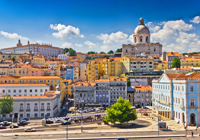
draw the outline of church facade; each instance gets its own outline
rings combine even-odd
[[[141,54],[149,56],[152,56],[157,55],[159,58],[162,54],[162,45],[159,43],[150,43],[150,33],[149,29],[145,26],[143,18],[140,18],[139,23],[139,25],[138,25],[133,33],[133,44],[123,44],[122,47],[122,58],[123,56],[132,57],[141,56]]]

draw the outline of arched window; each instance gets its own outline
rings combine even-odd
[[[127,54],[127,49],[126,52]]]
[[[193,106],[194,106],[195,102],[194,98],[193,98],[191,99],[190,100],[190,105]]]
[[[140,36],[140,42],[142,42],[142,36]]]
[[[148,36],[146,36],[146,42],[148,42]]]
[[[137,40],[135,36],[134,40],[135,44]]]
[[[154,50],[155,51],[156,51],[155,47]]]

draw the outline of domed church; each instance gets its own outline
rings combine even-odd
[[[145,20],[141,17],[139,20],[139,25],[136,27],[134,32],[133,33],[133,44],[123,44],[122,47],[122,56],[134,57],[137,56],[144,56],[144,55],[148,56],[152,56],[157,55],[159,58],[162,54],[162,45],[159,43],[150,43],[150,33],[149,29],[145,26],[144,21]]]

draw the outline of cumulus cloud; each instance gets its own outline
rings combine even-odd
[[[26,37],[23,37],[19,35],[16,33],[10,33],[2,31],[1,30],[1,35],[2,35],[7,38],[14,39],[19,39],[30,40]]]
[[[101,51],[108,52],[111,48],[111,46],[106,45],[102,45],[101,47]]]
[[[79,37],[83,38],[84,37],[83,33],[81,36],[80,31],[80,29],[78,28],[76,28],[70,25],[66,26],[61,24],[54,24],[56,25],[50,24],[50,28],[54,30],[56,30],[59,32],[52,33],[53,36],[57,38],[65,38],[69,39],[73,37]]]
[[[89,46],[89,49],[94,48],[96,48],[96,44],[90,41],[86,41],[83,43]]]
[[[189,21],[195,23],[197,24],[200,23],[200,16],[197,16],[195,17],[191,20]]]
[[[151,32],[156,32],[160,30],[160,26],[156,26],[152,23],[154,22],[148,22],[146,25],[149,29]]]
[[[66,48],[71,47],[71,43],[66,42],[62,44],[62,45],[63,48],[68,47]]]
[[[80,44],[75,44],[75,46],[82,47],[84,45]]]
[[[97,36],[97,37],[99,40],[103,40],[103,44],[109,44],[113,42],[120,43],[126,43],[128,35],[120,31],[119,31],[115,33],[111,33],[110,35],[108,34],[102,34]]]

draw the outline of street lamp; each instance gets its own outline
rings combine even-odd
[[[66,133],[66,139],[68,140],[68,121],[66,122],[66,131],[67,131],[67,133]],[[68,102],[66,103],[67,104],[67,112],[66,113],[67,113],[67,118],[68,118]],[[68,119],[67,119],[68,120]]]

